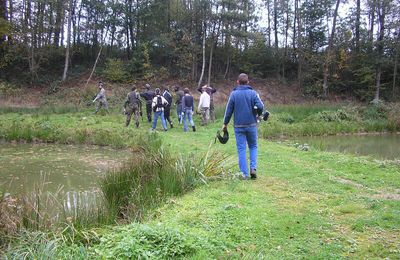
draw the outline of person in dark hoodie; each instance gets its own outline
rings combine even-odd
[[[174,89],[174,90],[176,94],[176,100],[175,102],[177,111],[177,115],[179,123],[182,123],[182,97],[184,96],[184,92],[181,90],[180,90],[179,86],[175,86]]]
[[[147,84],[145,85],[146,91],[141,93],[140,96],[145,100],[146,104],[146,108],[147,118],[148,122],[151,122],[152,116],[152,103],[155,96],[154,92],[151,89],[149,84]]]
[[[164,116],[166,121],[170,124],[170,128],[173,128],[173,124],[171,119],[170,117],[170,113],[172,102],[172,96],[170,92],[168,87],[164,87],[164,91],[162,96],[167,100],[168,103],[169,104],[164,107]]]
[[[195,125],[192,116],[193,116],[194,106],[194,99],[192,95],[190,93],[188,88],[185,88],[184,91],[184,95],[182,99],[182,107],[183,119],[182,117],[184,128],[184,132],[188,132],[188,127],[187,122],[188,120],[194,133],[196,130]]]
[[[257,129],[257,114],[264,109],[264,105],[256,91],[253,90],[248,84],[249,82],[247,74],[242,73],[238,77],[237,82],[238,84],[231,93],[227,104],[223,124],[223,130],[226,130],[232,115],[234,116],[234,128],[238,157],[239,166],[243,179],[249,179],[247,178],[256,179],[257,177],[257,162],[258,150],[257,140],[258,136]],[[250,173],[248,168],[246,156],[246,145],[248,145],[250,152]]]

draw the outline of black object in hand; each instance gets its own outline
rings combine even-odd
[[[270,113],[269,111],[265,110],[265,112],[263,114],[262,119],[265,121],[267,121],[269,117]]]

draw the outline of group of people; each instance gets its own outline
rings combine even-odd
[[[232,115],[234,116],[234,129],[238,158],[239,167],[242,179],[257,179],[258,138],[257,119],[264,112],[264,105],[256,91],[249,85],[248,74],[243,73],[238,76],[237,85],[230,94],[226,107],[223,123],[222,130],[226,132]],[[126,121],[126,126],[128,126],[133,114],[135,117],[135,121],[137,128],[139,125],[139,114],[141,114],[141,97],[145,100],[146,104],[147,120],[151,123],[153,111],[154,117],[152,124],[152,130],[156,128],[157,121],[160,116],[163,128],[167,132],[166,120],[173,128],[173,124],[170,117],[170,111],[173,98],[167,86],[162,94],[158,87],[153,92],[148,84],[146,84],[146,91],[140,94],[134,86],[131,91],[127,96],[124,106],[124,111],[127,116]],[[183,91],[175,86],[177,114],[180,123],[183,123],[184,131],[188,131],[188,122],[194,131],[196,131],[192,116],[194,112],[194,99],[187,87]],[[208,86],[204,86],[198,89],[203,94],[201,94],[197,110],[202,116],[202,125],[207,124],[209,119],[215,119],[213,98],[212,97],[216,90]],[[99,100],[96,112],[103,106],[108,112],[108,106],[105,95],[105,91],[101,82],[99,85],[100,90],[94,101]],[[246,155],[247,145],[249,148],[249,153],[250,169],[248,166]],[[269,113],[264,113],[264,115],[269,115]]]
[[[167,122],[171,128],[175,127],[171,118],[171,109],[173,102],[173,96],[170,91],[169,87],[164,87],[162,93],[159,87],[153,90],[150,85],[146,83],[144,91],[140,93],[136,86],[132,87],[125,100],[123,107],[126,118],[125,127],[129,126],[132,116],[134,117],[136,127],[139,127],[139,117],[143,117],[142,106],[143,101],[146,106],[146,113],[147,121],[152,123],[150,128],[155,131],[159,117],[161,120],[161,124],[164,131],[167,131]],[[195,110],[194,103],[194,99],[188,88],[181,90],[178,86],[174,86],[176,111],[179,123],[183,125],[184,131],[188,132],[188,125],[190,125],[193,131],[197,131],[193,120],[193,115]],[[216,89],[206,85],[197,89],[201,94],[199,103],[196,111],[201,114],[202,120],[201,126],[207,125],[210,120],[215,121],[215,116],[213,95],[216,91]],[[108,113],[108,105],[103,82],[98,83],[99,91],[93,102],[98,101],[95,112],[96,114],[102,106]]]

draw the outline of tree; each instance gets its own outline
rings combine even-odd
[[[67,37],[67,41],[65,59],[65,63],[64,70],[62,78],[62,82],[66,80],[69,64],[70,47],[71,33],[72,14],[73,11],[75,7],[74,8],[74,4],[73,0],[70,0],[69,4],[68,13],[68,21]]]
[[[327,97],[328,85],[328,79],[329,67],[331,58],[331,54],[333,46],[333,40],[335,35],[336,23],[336,19],[337,17],[340,0],[337,0],[335,10],[333,15],[333,19],[331,35],[330,34],[328,46],[326,52],[326,56],[323,69],[323,97],[325,98]]]

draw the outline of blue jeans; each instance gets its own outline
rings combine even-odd
[[[158,122],[158,117],[161,117],[161,121],[163,129],[166,130],[167,130],[166,123],[164,116],[164,111],[156,111],[158,112],[154,112],[154,118],[152,124],[152,128],[153,130],[156,128],[157,120]]]
[[[258,152],[257,139],[258,138],[257,133],[257,128],[255,125],[254,127],[250,127],[236,128],[236,126],[234,130],[235,134],[239,165],[240,170],[244,175],[249,176],[249,170],[247,165],[246,152],[246,145],[248,145],[250,152],[250,169],[256,170],[257,166],[257,156]]]
[[[182,121],[183,119],[184,131],[186,132],[188,131],[188,127],[187,122],[188,120],[190,124],[193,128],[194,124],[193,119],[192,120],[193,111],[190,109],[186,109],[184,112],[183,118]]]

